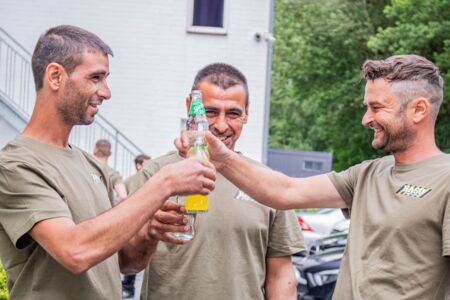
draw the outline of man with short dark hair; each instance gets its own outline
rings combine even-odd
[[[394,154],[382,158],[363,162],[339,173],[332,173],[301,179],[291,178],[277,172],[249,164],[210,134],[206,135],[209,145],[211,160],[222,174],[248,194],[262,203],[280,209],[320,207],[329,207],[349,209],[351,213],[350,232],[333,299],[450,299],[450,206],[449,186],[450,176],[450,155],[442,153],[435,144],[434,129],[436,120],[443,97],[443,80],[437,67],[427,59],[414,55],[397,55],[384,60],[367,60],[362,67],[366,81],[364,100],[367,110],[362,119],[362,124],[374,130],[373,147]],[[185,137],[176,143],[181,151],[185,151],[187,141]]]
[[[214,186],[214,170],[209,163],[191,159],[164,168],[138,191],[112,209],[109,197],[111,186],[104,168],[91,155],[68,143],[70,132],[75,125],[92,123],[100,105],[111,96],[106,80],[109,73],[108,55],[112,55],[111,49],[97,36],[83,29],[73,26],[64,25],[51,28],[40,37],[32,57],[33,72],[36,85],[36,102],[31,118],[23,132],[0,151],[0,256],[7,274],[10,299],[102,299],[106,300],[121,299],[119,268],[127,272],[141,269],[143,261],[147,263],[154,251],[157,243],[148,233],[148,222],[170,195],[197,193],[207,194]],[[173,210],[178,208],[164,203],[163,210]]]
[[[290,256],[305,249],[301,231],[294,213],[275,210],[258,203],[223,177],[219,176],[216,183],[216,190],[209,195],[209,212],[196,216],[196,236],[185,245],[159,244],[155,255],[146,270],[141,295],[142,299],[289,299],[296,299],[296,283]],[[202,91],[205,110],[209,125],[209,130],[226,145],[228,149],[252,165],[260,165],[234,149],[244,126],[247,122],[249,97],[246,77],[232,65],[215,63],[202,68],[196,76],[192,89]],[[157,175],[163,166],[183,159],[174,152],[167,155],[154,159],[146,165],[134,178],[134,188],[141,186],[145,181]],[[162,240],[168,239],[166,232],[174,227],[166,225],[157,213],[150,226]],[[186,107],[189,112],[191,99],[187,96]]]
[[[111,148],[111,144],[108,140],[104,139],[99,139],[95,144],[95,146],[93,150],[93,154],[103,165],[106,168],[109,179],[117,196],[118,197],[114,197],[114,205],[121,201],[122,201],[126,198],[127,194],[126,188],[123,181],[121,174],[116,170],[108,165],[108,160],[112,153]]]

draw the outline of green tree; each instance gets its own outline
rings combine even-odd
[[[379,28],[377,34],[370,38],[368,44],[369,48],[378,56],[382,57],[394,54],[416,54],[421,55],[435,62],[440,69],[445,82],[444,90],[447,92],[444,96],[444,101],[437,122],[436,130],[437,144],[446,152],[450,152],[450,95],[448,91],[450,91],[450,0],[395,0],[383,10],[393,25],[383,28]]]
[[[302,0],[276,0],[275,5],[275,17],[274,32],[276,40],[274,47],[273,61],[270,132],[269,147],[324,151],[331,151],[334,155],[334,169],[341,170],[357,162],[381,155],[371,148],[371,133],[360,124],[364,111],[362,103],[364,86],[360,76],[360,68],[365,59],[372,55],[367,45],[368,38],[375,33],[377,28],[387,22],[382,12],[387,1]]]
[[[0,300],[7,300],[8,298],[8,293],[6,285],[6,274],[0,262]]]

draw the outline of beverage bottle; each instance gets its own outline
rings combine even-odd
[[[189,113],[189,117],[187,123],[187,135],[189,139],[189,147],[187,155],[189,157],[195,157],[207,160],[209,159],[207,148],[207,144],[204,135],[208,128],[208,122],[202,100],[202,94],[200,90],[193,90],[191,93],[191,101]],[[208,197],[204,195],[196,194],[194,195],[188,195],[185,200],[185,207],[188,214],[203,213],[208,212]]]

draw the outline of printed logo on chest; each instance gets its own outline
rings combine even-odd
[[[422,198],[426,195],[431,191],[431,188],[429,188],[418,186],[411,184],[404,184],[396,193],[396,194],[409,196],[417,198]]]
[[[239,189],[235,196],[235,199],[240,200],[255,202],[257,202],[249,196],[247,194],[240,190]]]
[[[101,183],[101,176],[97,174],[93,173],[90,174],[92,178],[94,183]]]

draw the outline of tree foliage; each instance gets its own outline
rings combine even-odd
[[[331,151],[334,155],[334,170],[340,170],[363,160],[383,155],[371,148],[372,131],[360,125],[364,111],[362,103],[364,83],[360,75],[361,64],[368,58],[384,58],[396,53],[413,53],[425,56],[436,62],[443,72],[449,85],[448,71],[450,62],[449,46],[450,14],[449,1],[430,0],[365,1],[347,0],[276,0],[275,5],[275,17],[274,32],[276,40],[274,46],[272,84],[270,135],[269,147],[324,151]],[[438,133],[443,135],[445,124],[449,123],[440,116]],[[448,115],[449,110],[446,106],[440,115]]]
[[[7,300],[8,298],[8,293],[6,285],[6,274],[0,262],[0,300]]]

